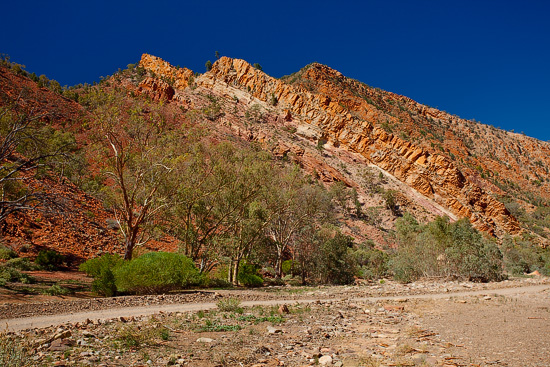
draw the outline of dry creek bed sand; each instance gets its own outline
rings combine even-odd
[[[286,307],[262,306],[240,308],[230,311],[215,309],[204,311],[162,313],[149,316],[125,318],[116,317],[61,325],[39,329],[31,329],[9,334],[21,343],[28,343],[32,351],[32,366],[302,366],[315,365],[338,366],[550,366],[550,294],[548,289],[527,294],[493,295],[490,290],[534,284],[548,284],[548,278],[538,278],[488,284],[448,282],[420,282],[404,286],[391,282],[376,285],[295,289],[275,288],[268,291],[224,291],[152,297],[124,297],[121,303],[130,305],[136,302],[175,302],[177,297],[186,302],[212,302],[236,297],[245,300],[297,298]],[[485,290],[481,294],[425,299],[407,297],[414,294],[429,294],[438,295],[466,290]],[[370,296],[394,296],[401,298],[390,300],[353,300]],[[46,306],[50,311],[63,309],[59,300]],[[316,298],[325,300],[311,303],[300,302],[299,298]],[[70,310],[78,301],[72,300],[67,303]],[[103,300],[97,308],[116,300]],[[39,310],[21,312],[36,315]]]

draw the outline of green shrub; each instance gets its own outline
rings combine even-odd
[[[404,251],[400,251],[399,255],[391,259],[388,266],[392,269],[394,279],[402,283],[408,283],[417,279],[422,276],[422,272],[420,268],[412,257],[402,256],[403,252]]]
[[[23,274],[16,269],[9,267],[5,266],[0,267],[0,279],[4,279],[6,283],[7,282],[16,282],[21,280],[23,276]]]
[[[95,279],[92,283],[92,290],[98,294],[110,297],[116,295],[117,289],[115,282],[114,270],[118,265],[122,264],[123,260],[118,254],[105,254],[98,258],[91,259],[80,265],[80,270],[93,277]]]
[[[501,248],[503,255],[505,268],[510,274],[519,275],[531,273],[536,270],[545,275],[550,275],[550,250],[546,249],[543,249],[532,244],[528,237],[520,238],[513,238],[507,235],[503,240]]]
[[[12,267],[12,268],[24,271],[36,270],[37,268],[36,264],[32,263],[28,258],[14,258],[6,262],[5,266]]]
[[[350,255],[350,249],[353,245],[353,239],[349,236],[342,234],[339,230],[335,231],[329,229],[325,229],[319,232],[317,240],[319,243],[319,250],[315,257],[315,263],[313,272],[315,273],[317,282],[333,284],[349,284],[353,283],[355,266],[353,259]]]
[[[370,280],[382,278],[388,274],[388,269],[389,255],[382,251],[374,247],[374,242],[368,241],[357,247],[351,254],[352,258],[356,265],[356,272],[359,277]]]
[[[491,239],[483,237],[478,231],[473,228],[467,219],[462,219],[454,223],[450,223],[448,218],[440,217],[425,225],[419,225],[413,217],[407,213],[403,217],[397,220],[396,225],[399,241],[399,248],[390,262],[390,267],[396,280],[408,283],[421,277],[447,277],[477,281],[498,281],[505,278],[502,269],[502,255],[495,242]]]
[[[21,282],[26,284],[30,284],[35,282],[34,278],[28,275],[21,272],[15,268],[8,265],[9,264],[5,264],[0,267],[0,286],[4,286],[10,282]]]
[[[65,256],[61,254],[54,250],[41,250],[35,259],[35,263],[43,269],[51,271],[57,270],[62,267],[65,260]]]
[[[123,263],[114,269],[115,283],[119,292],[140,293],[160,293],[201,284],[202,279],[201,275],[193,263],[192,260],[181,254],[162,252],[152,252],[143,255],[137,258]]]
[[[292,260],[287,260],[282,263],[282,270],[285,275],[289,275],[296,276],[301,274],[300,264],[296,261]]]
[[[67,294],[71,293],[71,290],[65,287],[60,286],[56,284],[54,284],[49,288],[43,291],[44,294],[55,296],[67,295]]]
[[[230,297],[231,298],[223,298],[218,301],[216,305],[217,305],[218,309],[223,312],[235,312],[239,311],[240,308],[241,310],[240,303],[241,303],[239,299]]]
[[[0,245],[0,259],[5,260],[9,260],[17,257],[18,256],[16,252],[14,250],[3,245]]]
[[[153,341],[162,336],[162,328],[158,328],[154,327],[146,326],[141,327],[136,325],[130,324],[125,324],[120,327],[115,333],[115,339],[121,343],[123,347],[129,348],[133,348],[138,347],[144,345],[150,345],[155,342]]]
[[[239,284],[243,285],[247,287],[259,287],[263,285],[264,281],[262,277],[258,274],[259,267],[255,265],[247,263],[248,262],[243,261],[239,269],[238,278]]]
[[[204,282],[204,286],[208,288],[231,288],[233,285],[225,279],[223,279],[215,277],[207,277]]]

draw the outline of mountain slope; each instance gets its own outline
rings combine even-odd
[[[547,168],[550,163],[550,144],[528,137],[466,120],[418,103],[408,98],[374,88],[349,78],[326,66],[314,63],[291,75],[280,79],[273,78],[242,60],[221,57],[209,71],[201,75],[185,68],[177,68],[157,57],[144,54],[137,68],[118,73],[100,83],[99,88],[111,89],[123,94],[127,101],[146,100],[168,125],[196,124],[207,130],[212,141],[230,141],[237,146],[258,145],[280,159],[298,164],[304,172],[331,189],[338,190],[338,182],[356,191],[357,198],[349,197],[336,207],[341,229],[359,242],[371,239],[380,246],[395,246],[394,224],[397,217],[407,211],[423,223],[445,214],[454,220],[465,217],[477,228],[499,238],[511,234],[529,238],[530,242],[546,245],[550,232],[550,213],[546,210],[550,192],[550,176]],[[65,180],[34,182],[72,198],[73,218],[45,218],[40,214],[29,213],[11,218],[5,238],[20,247],[32,243],[37,248],[52,247],[81,259],[93,257],[102,252],[121,252],[120,240],[112,227],[113,215],[97,201]],[[86,100],[73,101],[38,85],[34,82],[5,68],[0,68],[0,107],[8,106],[16,101],[30,110],[47,112],[47,122],[60,129],[67,129],[74,133],[80,146],[88,146],[93,129],[88,126],[95,117],[89,113]],[[153,249],[175,249],[175,243],[168,238],[150,243]],[[88,93],[85,89],[71,91],[84,97]],[[47,231],[40,223],[47,219]],[[140,114],[147,115],[150,110],[142,110]]]
[[[406,98],[375,90],[343,76],[339,73],[323,65],[312,64],[298,75],[281,80],[270,77],[244,61],[222,57],[213,65],[212,70],[194,79],[197,85],[227,98],[236,95],[236,90],[269,105],[273,101],[277,101],[275,109],[281,119],[292,120],[296,126],[297,133],[314,141],[325,139],[336,149],[349,151],[357,158],[361,157],[400,181],[459,217],[467,217],[479,229],[500,236],[505,233],[516,234],[520,233],[520,224],[493,195],[501,192],[471,172],[463,173],[449,156],[451,152],[436,152],[423,141],[414,142],[385,131],[383,125],[388,123],[396,125],[399,118],[392,116],[392,109],[381,108],[375,101],[381,99],[391,106],[401,100],[409,105],[405,111],[410,115],[424,113],[423,122],[435,115],[440,123],[440,130],[446,130],[445,120],[452,119],[449,115],[419,105]],[[173,77],[175,73],[164,61],[144,55],[140,64],[145,68],[167,78]],[[520,146],[526,142],[516,138],[513,144]],[[187,82],[176,78],[175,82],[182,86]],[[547,148],[545,144],[537,142],[536,147]]]

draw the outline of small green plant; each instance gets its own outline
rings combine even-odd
[[[166,341],[170,339],[170,330],[166,328],[162,328],[160,332],[160,336],[162,340]]]
[[[46,270],[53,271],[57,270],[62,267],[65,260],[65,256],[61,254],[54,250],[41,250],[38,254],[36,260],[35,258],[35,263],[41,267],[41,268]]]
[[[122,258],[118,255],[105,254],[98,258],[91,259],[80,265],[80,270],[85,272],[94,278],[92,285],[92,290],[97,293],[109,297],[116,295],[117,291],[113,270],[123,262]]]
[[[249,107],[247,111],[245,113],[245,117],[249,122],[254,123],[261,123],[265,121],[264,113],[262,107],[258,104],[253,104],[253,105]]]
[[[246,315],[237,317],[237,320],[240,321],[253,322],[251,323],[257,324],[263,322],[270,322],[274,324],[279,324],[284,322],[284,318],[280,315],[276,314],[278,315],[262,316],[258,317],[253,315]]]
[[[226,325],[215,323],[210,322],[206,322],[204,326],[201,326],[195,329],[196,332],[219,332],[234,331],[238,331],[242,329],[243,328],[239,325]],[[209,321],[211,320],[206,320]]]
[[[125,325],[118,331],[118,335],[115,339],[121,342],[123,346],[128,348],[137,347],[145,340],[144,335],[133,325]]]
[[[324,149],[324,145],[328,142],[327,139],[323,138],[320,138],[317,143],[317,148],[321,153]]]
[[[276,106],[278,104],[278,100],[274,93],[271,93],[270,99],[270,103],[272,106]]]
[[[49,288],[43,291],[44,293],[45,294],[53,296],[59,296],[66,295],[71,293],[71,290],[65,287],[59,286],[58,284],[54,284]]]
[[[18,256],[16,252],[14,250],[3,245],[0,245],[0,259],[5,260],[9,260],[17,257]]]
[[[231,298],[223,298],[218,301],[216,305],[217,305],[218,309],[223,312],[236,312],[243,309],[240,307],[240,303],[241,303],[239,299],[230,297]]]
[[[2,332],[0,335],[0,366],[19,367],[23,367],[32,366],[33,364],[31,357],[30,347],[27,341],[13,336],[9,336]]]

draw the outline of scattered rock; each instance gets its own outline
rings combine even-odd
[[[205,337],[201,337],[196,340],[196,342],[201,343],[211,343],[215,340],[210,338]]]
[[[47,350],[54,351],[60,351],[62,352],[66,350],[71,348],[74,344],[73,340],[67,339],[57,339],[51,342],[49,349]]]
[[[400,312],[404,311],[404,306],[390,305],[384,305],[383,309],[387,311],[396,312]]]
[[[270,334],[283,333],[283,330],[281,328],[270,326],[268,326],[267,329],[268,333]]]
[[[281,304],[283,305],[279,306],[278,313],[281,314],[286,314],[290,313],[290,312],[286,304]]]
[[[333,358],[329,355],[325,355],[321,357],[320,357],[318,361],[320,365],[331,365],[333,361]]]
[[[59,332],[53,336],[50,340],[50,342],[54,340],[55,340],[63,338],[68,338],[72,335],[70,330],[67,330]]]

